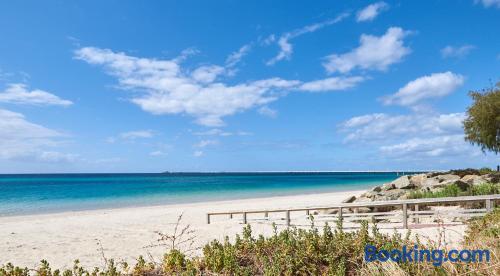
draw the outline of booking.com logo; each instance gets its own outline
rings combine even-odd
[[[411,247],[403,246],[401,250],[397,249],[388,250],[382,249],[378,250],[374,245],[366,245],[364,251],[365,255],[364,258],[366,262],[380,261],[385,262],[389,260],[396,262],[431,262],[435,266],[441,266],[442,263],[447,261],[454,262],[490,262],[490,251],[486,249],[472,250],[465,249],[461,250],[454,249],[447,251],[440,249],[435,249],[431,250],[425,249],[419,249],[417,245]]]

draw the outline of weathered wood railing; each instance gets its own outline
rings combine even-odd
[[[469,217],[482,216],[493,209],[496,201],[500,201],[500,194],[495,195],[475,196],[436,198],[430,198],[406,200],[380,201],[357,203],[346,203],[329,206],[318,206],[298,208],[253,210],[218,212],[213,212],[207,213],[207,223],[211,224],[211,218],[215,216],[229,216],[230,220],[235,215],[241,215],[244,224],[248,224],[248,215],[253,214],[264,214],[264,218],[268,218],[270,213],[285,213],[285,221],[287,226],[291,226],[291,213],[304,212],[308,216],[313,211],[332,210],[336,210],[337,214],[332,217],[332,215],[316,215],[317,217],[336,220],[341,219],[352,221],[358,221],[369,218],[401,218],[402,222],[404,228],[408,228],[408,222],[411,217],[415,223],[419,223],[419,218],[437,216],[452,217]],[[462,204],[468,203],[484,203],[484,208],[451,210],[448,210],[443,213],[431,210],[419,210],[419,207],[428,206]],[[392,211],[380,212],[380,211],[360,213],[356,211],[361,208],[379,209],[383,207],[401,207],[401,213],[399,214]],[[345,210],[354,211],[351,213],[344,213]]]

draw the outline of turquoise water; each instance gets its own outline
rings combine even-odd
[[[274,196],[364,189],[396,179],[398,175],[394,172],[382,173],[358,173],[337,172],[333,173],[177,173],[155,174],[86,174],[0,175],[0,216],[46,213],[95,209],[168,204]]]

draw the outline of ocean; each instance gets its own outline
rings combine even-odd
[[[99,209],[186,203],[289,195],[319,193],[363,189],[394,180],[398,177],[397,172],[335,172],[307,173],[169,173],[147,174],[44,174],[0,175],[0,216],[22,215]]]

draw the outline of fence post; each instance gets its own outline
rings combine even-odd
[[[419,205],[417,204],[415,204],[415,212],[416,212],[415,214],[414,223],[417,223],[418,225],[419,221],[419,213],[418,215],[419,209]]]
[[[267,210],[264,214],[265,218],[268,218],[268,213]]]
[[[339,207],[338,215],[339,221],[342,220],[343,212],[343,208],[341,207]]]
[[[231,212],[229,215],[230,220],[231,219],[233,218],[233,214]]]
[[[210,214],[207,213],[207,224],[210,224]]]
[[[290,226],[290,210],[286,210],[286,225],[289,226]]]
[[[247,224],[247,213],[245,212],[243,212],[243,223],[246,224]]]
[[[492,209],[492,204],[491,199],[487,199],[486,198],[485,205],[487,212],[490,212]]]
[[[408,229],[408,220],[407,207],[407,203],[403,203],[402,207],[403,215],[403,228]]]
[[[306,211],[306,215],[309,216],[310,214],[310,210],[308,208]]]

